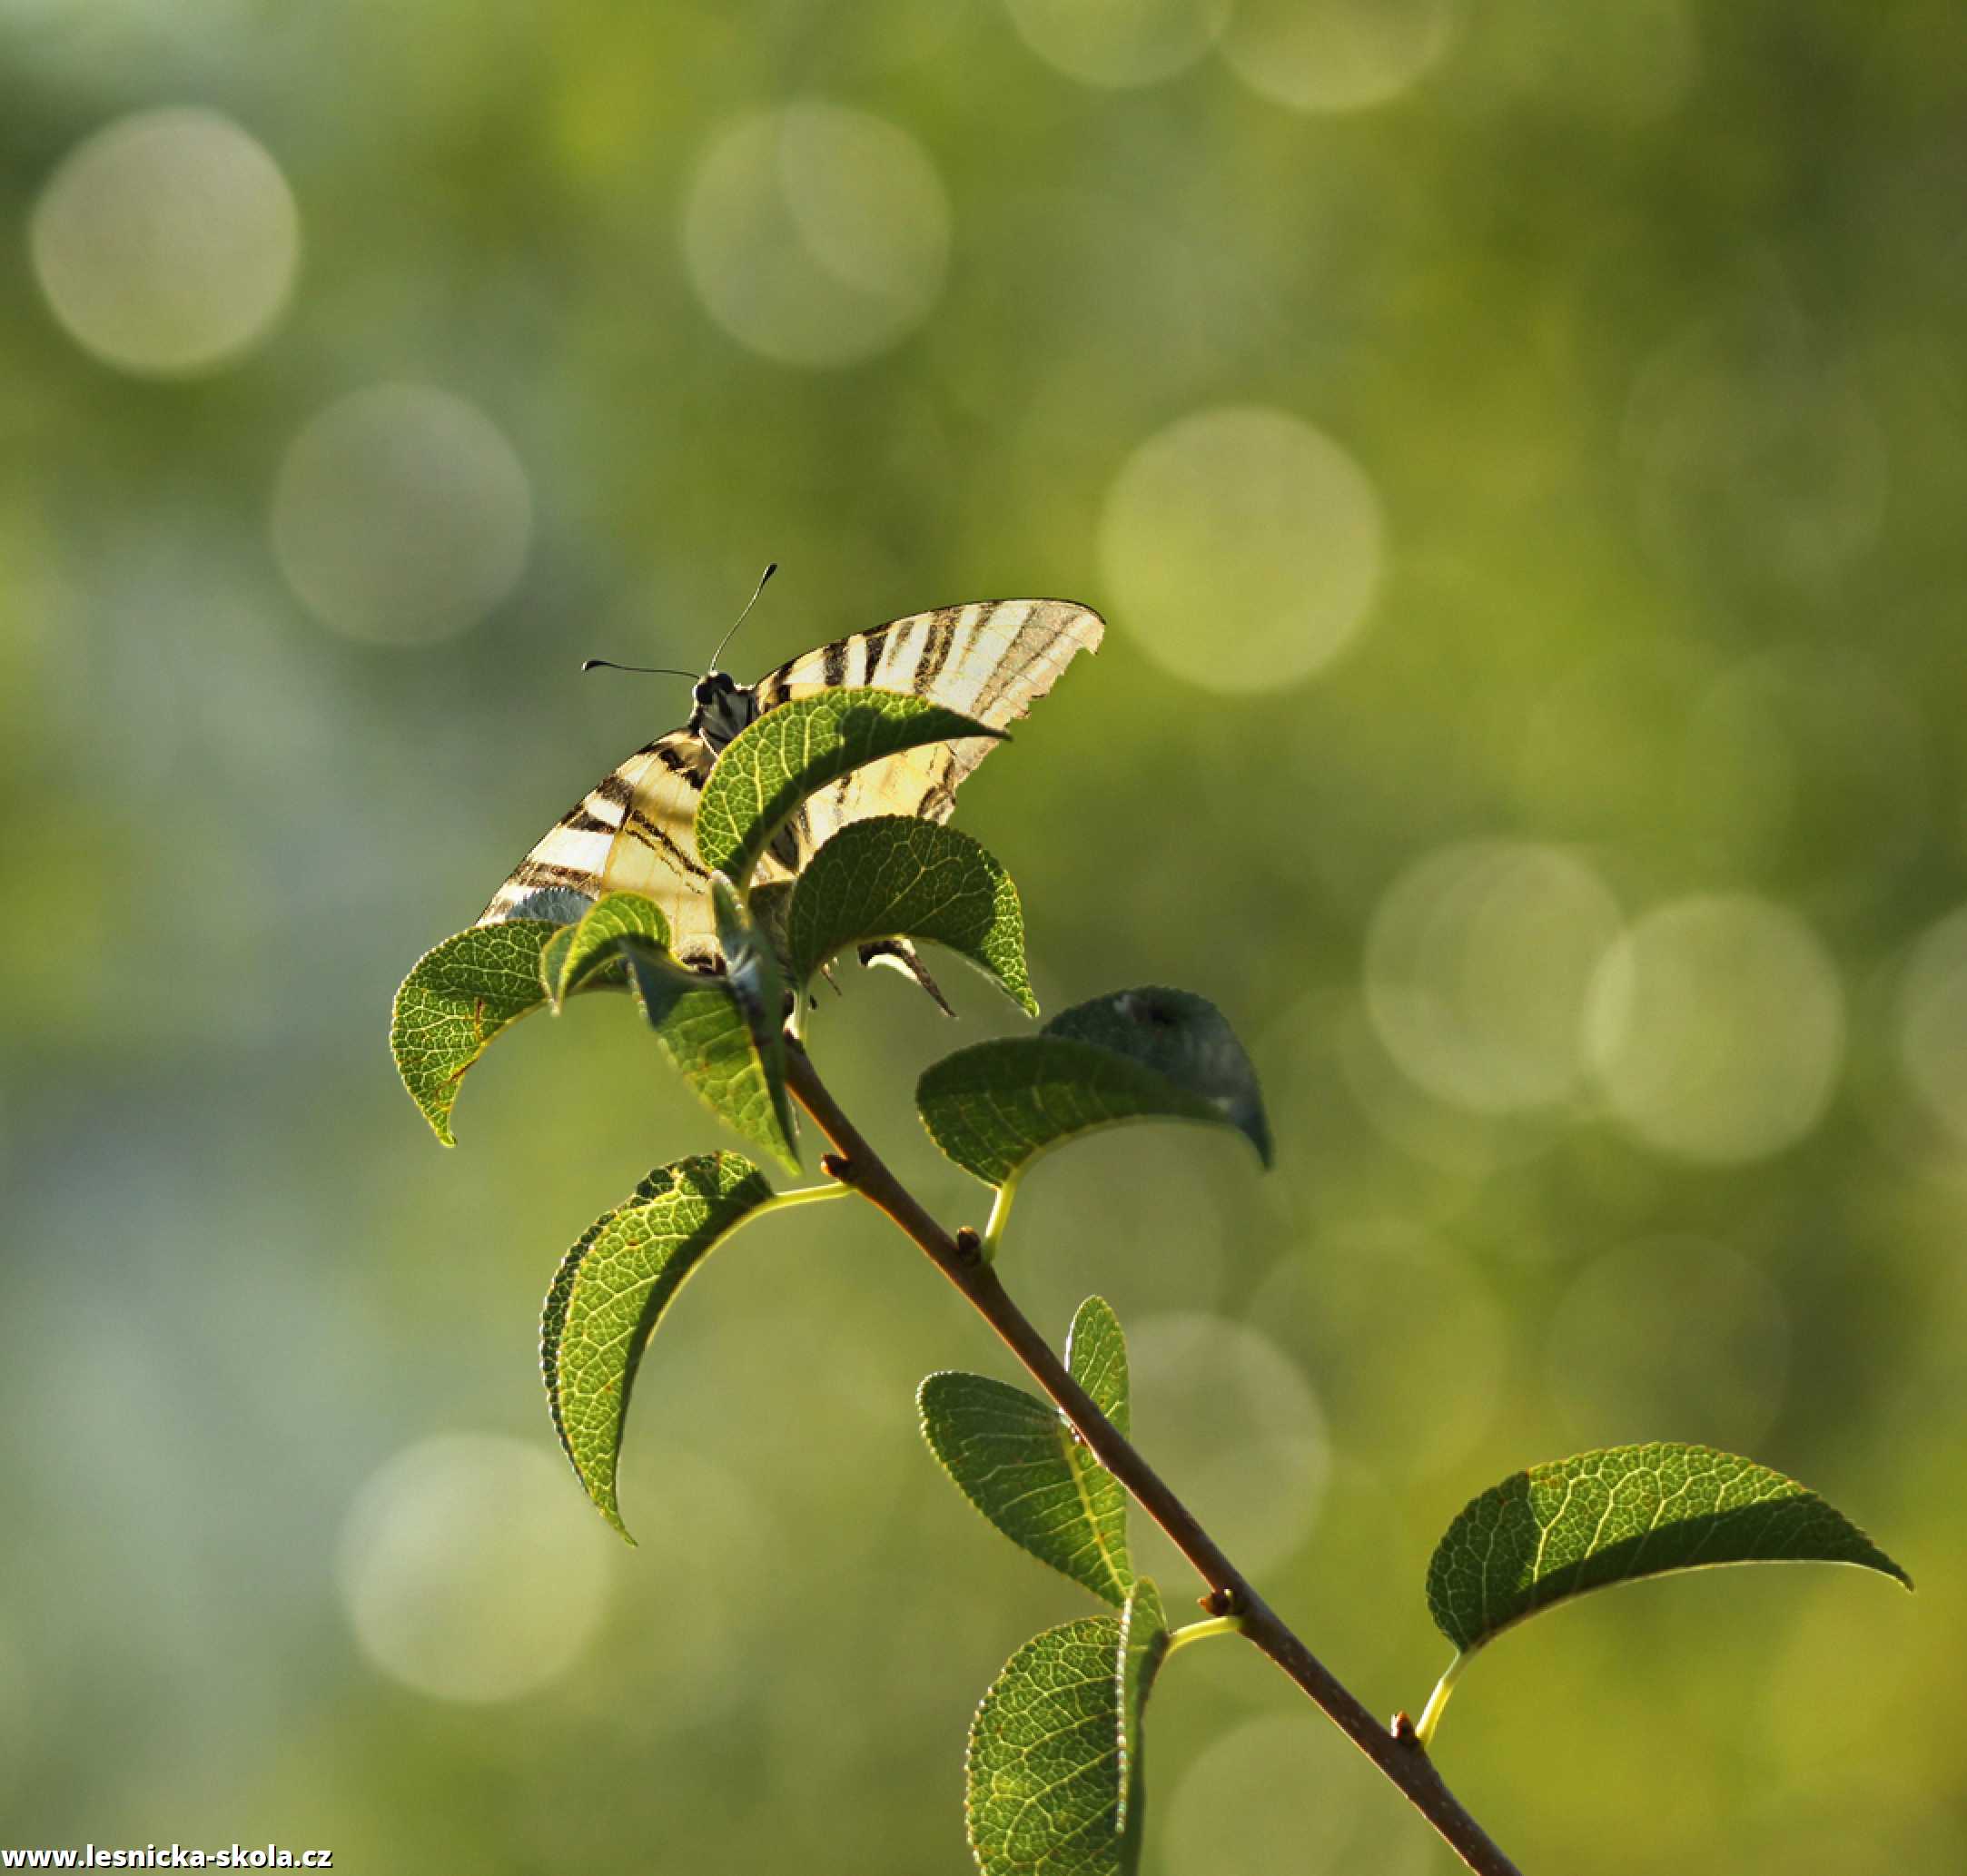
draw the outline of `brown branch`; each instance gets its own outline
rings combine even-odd
[[[825,1167],[889,1217],[926,1255],[992,1327],[1073,1425],[1092,1452],[1168,1535],[1211,1588],[1212,1609],[1242,1615],[1242,1634],[1273,1661],[1394,1783],[1469,1869],[1487,1876],[1521,1876],[1516,1866],[1453,1796],[1409,1725],[1383,1726],[1273,1612],[1132,1444],[1114,1428],[1006,1292],[972,1231],[949,1234],[906,1190],[833,1100],[800,1044],[786,1035],[786,1084],[837,1150]]]

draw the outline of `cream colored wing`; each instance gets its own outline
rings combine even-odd
[[[678,729],[636,753],[598,784],[537,844],[494,895],[478,923],[491,923],[534,912],[563,921],[579,914],[578,896],[595,898],[607,892],[631,891],[655,900],[670,923],[674,953],[687,962],[714,962],[717,955],[707,874],[697,856],[694,824],[697,799],[713,763],[712,753],[696,735]]]
[[[906,617],[806,653],[760,680],[756,689],[760,712],[834,686],[868,686],[913,693],[999,729],[1023,716],[1080,651],[1096,651],[1104,630],[1100,615],[1072,601],[1020,598],[954,607]],[[807,855],[842,825],[874,815],[894,813],[945,821],[954,809],[955,789],[994,745],[976,738],[908,751],[855,771],[809,799],[793,825],[798,846]]]

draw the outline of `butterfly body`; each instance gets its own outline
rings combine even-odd
[[[696,683],[687,723],[642,748],[599,782],[537,844],[493,896],[479,923],[528,915],[577,916],[580,904],[607,892],[633,891],[656,900],[669,920],[675,953],[685,962],[713,967],[719,962],[707,873],[695,847],[695,805],[719,753],[756,718],[786,703],[839,687],[869,687],[913,693],[999,730],[1024,714],[1078,652],[1096,650],[1104,628],[1098,613],[1071,601],[1040,599],[981,602],[914,615],[814,649],[746,686],[715,668]],[[876,815],[910,815],[942,821],[954,810],[955,788],[993,745],[984,738],[904,750],[846,775],[807,799],[759,865],[759,882],[787,880],[839,826]]]
[[[686,729],[707,745],[715,755],[760,715],[757,686],[741,686],[726,673],[714,669],[697,681],[693,690],[693,709]]]

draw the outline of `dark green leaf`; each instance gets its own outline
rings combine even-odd
[[[1161,1600],[1151,1579],[1140,1580],[1123,1614],[1091,1616],[1043,1633],[1016,1652],[985,1695],[973,1722],[966,1763],[966,1812],[970,1841],[983,1876],[1131,1876],[1139,1869],[1142,1835],[1141,1731],[1143,1708],[1168,1643]]]
[[[944,945],[982,969],[1032,1016],[1038,1012],[1026,969],[1022,911],[1015,887],[1003,867],[976,842],[949,827],[904,815],[854,822],[835,834],[803,868],[786,922],[788,960],[795,980],[804,984],[819,966],[848,944],[882,938],[925,939]]]
[[[784,1079],[782,992],[770,945],[760,942],[754,928],[730,923],[736,905],[727,898],[720,921],[720,943],[729,964],[723,974],[685,969],[645,942],[630,937],[617,939],[645,1014],[669,1060],[707,1105],[743,1137],[766,1149],[790,1170],[798,1166],[792,1113]]]
[[[917,1395],[924,1439],[956,1485],[992,1524],[1023,1548],[1118,1607],[1135,1582],[1128,1552],[1126,1496],[1122,1488],[1078,1440],[1066,1418],[1054,1407],[1013,1386],[979,1376],[952,1371],[928,1377]],[[1081,1306],[1068,1346],[1070,1369],[1119,1430],[1126,1431],[1128,1410],[1125,1348],[1116,1318],[1097,1297]]]
[[[1820,1561],[1868,1566],[1912,1585],[1904,1572],[1836,1510],[1796,1482],[1749,1460],[1696,1445],[1650,1444],[1599,1450],[1517,1473],[1471,1502],[1448,1528],[1429,1565],[1427,1595],[1437,1624],[1466,1654],[1530,1614],[1591,1589],[1666,1572],[1755,1561]]]
[[[1133,1121],[1176,1119],[1229,1127],[1247,1137],[1268,1165],[1271,1145],[1253,1070],[1228,1023],[1208,1001],[1182,992],[1147,988],[1114,993],[1064,1011],[1037,1035],[974,1044],[931,1066],[917,1084],[917,1108],[932,1137],[948,1157],[991,1186],[1003,1186],[1043,1152],[1089,1131]]]
[[[1046,1025],[1044,1033],[1107,1048],[1153,1070],[1171,1084],[1209,1102],[1215,1119],[1243,1132],[1267,1167],[1271,1161],[1271,1143],[1254,1068],[1225,1017],[1206,999],[1189,992],[1148,986],[1092,999],[1063,1012]]]
[[[575,925],[556,933],[541,953],[540,977],[550,1001],[558,1008],[572,991],[620,962],[618,940],[631,934],[666,950],[671,939],[666,916],[653,901],[632,892],[605,894]]]
[[[645,1348],[667,1305],[688,1276],[717,1243],[774,1196],[759,1169],[736,1154],[720,1153],[687,1159],[650,1173],[626,1204],[603,1215],[565,1256],[546,1299],[541,1323],[541,1359],[549,1402],[563,1446],[589,1496],[617,1530],[628,1536],[617,1506],[617,1469],[631,1390]]]
[[[449,1120],[461,1077],[501,1030],[546,1001],[540,977],[540,950],[556,928],[544,921],[515,920],[470,929],[442,942],[420,959],[396,993],[390,1030],[390,1049],[406,1088],[444,1145],[455,1144]]]
[[[875,689],[835,689],[786,704],[758,717],[723,749],[697,803],[695,837],[705,867],[727,874],[742,888],[779,828],[807,796],[843,775],[888,755],[923,745],[976,737],[1002,739],[1003,733],[914,696]]]

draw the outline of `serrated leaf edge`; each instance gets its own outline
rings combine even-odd
[[[1108,1547],[1089,1498],[1085,1467],[1074,1460],[1080,1447],[1068,1419],[1054,1405],[1013,1384],[964,1370],[944,1369],[927,1375],[915,1390],[918,1428],[935,1462],[965,1503],[994,1532],[1024,1556],[1095,1595],[1101,1593],[1004,1529],[978,1501],[948,1463],[931,1429],[926,1396],[933,1385],[940,1381],[981,1382],[993,1388],[1002,1389],[1047,1415],[1103,1566],[1119,1595],[1102,1598],[1114,1609],[1122,1608],[1132,1587],[1140,1580],[1132,1568],[1131,1549],[1117,1562]],[[1088,1451],[1085,1464],[1105,1471]],[[1122,1505],[1122,1543],[1126,1542],[1126,1506]]]
[[[397,1035],[403,1018],[402,1001],[420,969],[441,950],[481,928],[475,925],[452,933],[430,946],[416,959],[392,995],[389,1038],[392,1063],[406,1091],[442,1146],[454,1147],[456,1142],[450,1119],[463,1076],[483,1055],[493,1039],[542,1006],[545,997],[508,1019],[491,1037],[482,1035],[482,998],[479,998],[480,1042],[477,1052],[448,1076],[448,1085],[453,1090],[451,1101],[434,1114],[403,1072]],[[507,921],[507,924],[533,923],[542,927],[542,949],[558,929],[547,921]]]
[[[605,1501],[583,1469],[566,1425],[559,1385],[559,1355],[578,1280],[586,1259],[605,1230],[632,1207],[677,1191],[683,1169],[707,1164],[729,1170],[744,1168],[733,1190],[754,1177],[765,1186],[764,1195],[740,1213],[699,1252],[672,1288],[665,1293],[652,1318],[638,1327],[635,1347],[626,1358],[623,1370],[621,1422],[625,1436],[629,1398],[643,1358],[657,1328],[683,1290],[713,1255],[746,1226],[773,1210],[783,1195],[772,1191],[762,1169],[741,1154],[721,1150],[687,1157],[650,1170],[628,1199],[600,1214],[560,1259],[542,1306],[539,1332],[540,1367],[549,1413],[565,1455],[585,1495],[614,1529],[632,1546],[636,1542],[620,1516],[617,1495],[611,1483]],[[657,1182],[668,1174],[665,1187]]]
[[[978,738],[1002,743],[1011,740],[1007,732],[993,728],[949,707],[908,692],[865,686],[827,690],[791,701],[757,716],[720,751],[699,798],[696,827],[698,860],[709,870],[728,872],[741,891],[747,889],[757,862],[801,804],[831,782],[911,748]],[[863,695],[902,700],[916,707],[906,714],[918,716],[933,711],[964,727],[946,729],[875,754],[828,775],[800,795],[768,826],[760,820],[752,821],[748,834],[736,842],[731,853],[706,854],[700,842],[705,826],[702,807],[730,753],[762,726],[770,725],[776,735],[786,728],[785,713],[823,703],[837,710],[845,700]]]

